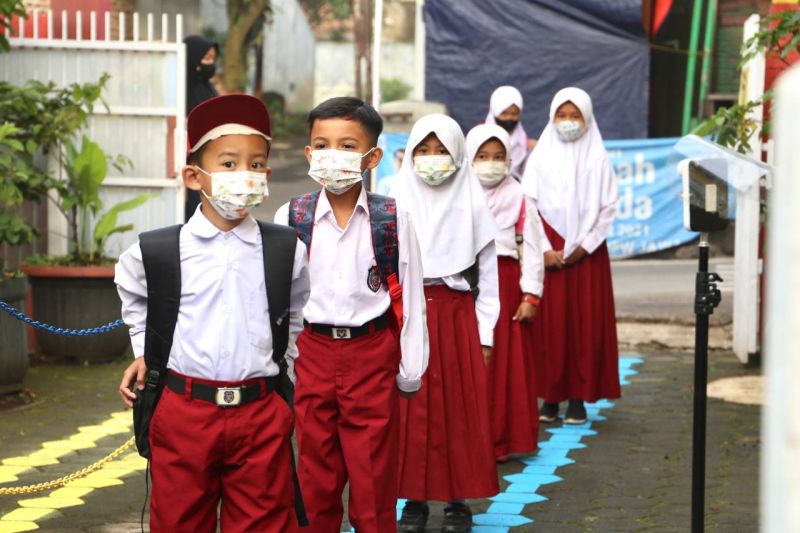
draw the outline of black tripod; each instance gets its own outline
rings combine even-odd
[[[693,433],[692,478],[692,533],[701,533],[704,529],[705,464],[706,428],[709,317],[721,301],[721,293],[716,284],[724,280],[716,273],[708,272],[709,249],[708,248],[708,233],[701,233],[699,248],[699,267],[696,276],[695,299],[696,328],[695,335],[695,355]]]

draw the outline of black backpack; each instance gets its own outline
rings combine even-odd
[[[136,443],[140,456],[150,459],[149,424],[166,381],[167,365],[179,312],[181,285],[179,240],[181,225],[175,225],[139,234],[140,244],[147,283],[147,314],[145,340],[145,362],[148,369],[145,390],[138,390],[133,412]],[[294,386],[288,376],[288,367],[285,358],[289,334],[289,311],[292,275],[297,238],[294,230],[285,226],[257,221],[261,232],[264,268],[273,345],[273,359],[280,369],[279,382],[276,391],[292,409]],[[295,505],[298,522],[301,526],[307,524],[302,497],[297,476],[293,450],[292,463],[295,491]]]

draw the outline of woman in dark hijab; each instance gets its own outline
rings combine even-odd
[[[186,89],[186,116],[202,102],[218,95],[216,90],[210,81],[215,73],[215,64],[218,53],[218,46],[216,42],[199,35],[190,35],[183,40],[186,45],[187,68]],[[190,219],[200,202],[199,192],[191,190],[187,190],[185,209],[185,220]]]

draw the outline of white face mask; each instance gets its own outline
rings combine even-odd
[[[311,160],[308,175],[330,192],[337,195],[342,194],[353,187],[362,180],[362,174],[361,165],[362,159],[376,149],[374,147],[363,154],[356,152],[334,149],[323,149],[311,151]]]
[[[504,161],[480,161],[473,163],[473,169],[481,184],[485,187],[493,187],[499,184],[508,174],[508,164]]]
[[[564,142],[573,142],[580,138],[585,132],[586,128],[584,123],[576,121],[561,121],[555,123],[555,129],[560,139]]]
[[[244,218],[268,196],[267,176],[266,172],[240,171],[208,172],[197,166],[197,169],[211,177],[212,192],[210,196],[201,190],[202,194],[206,197],[213,208],[219,215],[228,220],[238,220]]]
[[[447,154],[441,155],[422,155],[414,157],[414,166],[415,174],[423,180],[427,184],[433,186],[439,185],[454,174],[457,169],[457,167],[451,155]]]

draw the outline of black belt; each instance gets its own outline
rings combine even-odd
[[[213,403],[221,407],[231,407],[245,404],[261,398],[262,384],[265,388],[265,394],[269,394],[275,389],[278,382],[278,376],[258,378],[258,382],[245,386],[223,387],[216,387],[196,382],[191,382],[191,398]],[[169,372],[166,384],[171,390],[179,394],[185,394],[186,378]]]
[[[327,336],[337,340],[343,340],[350,339],[370,334],[389,327],[389,319],[387,313],[366,323],[361,326],[353,327],[342,327],[324,324],[312,324],[305,322],[303,323],[313,331],[313,332]]]

